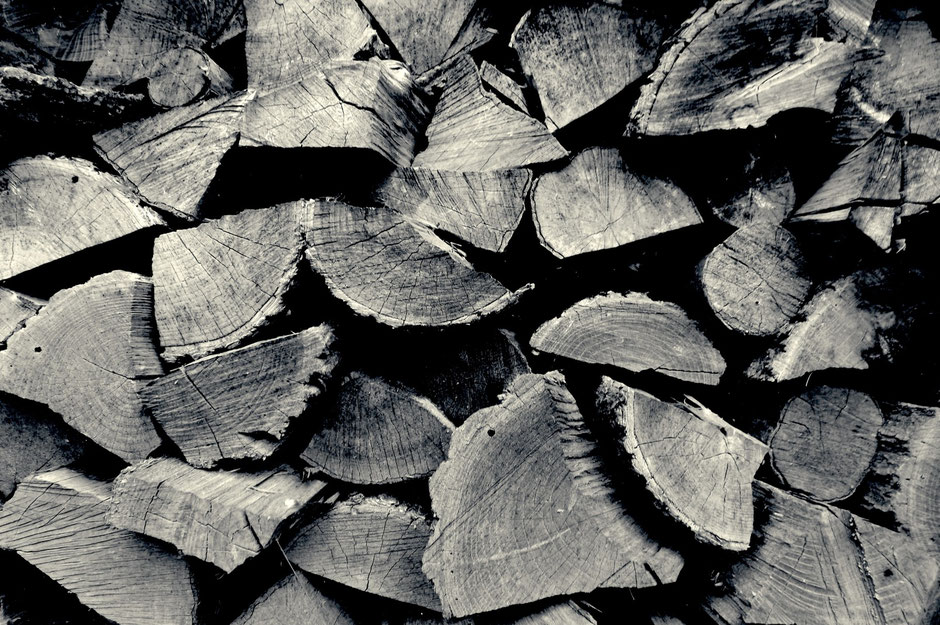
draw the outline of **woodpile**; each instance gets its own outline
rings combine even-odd
[[[940,267],[936,262],[940,192],[940,10],[923,0],[542,0],[517,3],[486,0],[87,0],[72,2],[0,1],[0,625],[936,625],[940,620]]]

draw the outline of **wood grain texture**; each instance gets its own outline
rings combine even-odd
[[[407,617],[399,619],[389,618],[384,619],[381,625],[545,625],[597,625],[597,621],[586,609],[573,600],[561,600],[554,602],[543,602],[536,606],[524,605],[461,619],[446,619],[441,616],[423,615],[419,617]]]
[[[123,470],[115,480],[112,490],[113,494],[106,517],[111,525],[164,541],[178,548],[182,553],[216,565],[225,572],[230,572],[274,543],[284,527],[290,525],[301,510],[315,501],[322,499],[327,489],[326,483],[318,480],[303,481],[301,475],[285,467],[258,472],[210,471],[194,468],[175,458],[158,458],[140,463]]]
[[[340,385],[333,408],[325,415],[301,457],[315,469],[339,480],[356,484],[388,484],[429,476],[445,458],[454,426],[433,403],[405,386],[353,371]]]
[[[556,160],[568,154],[541,123],[500,100],[498,96],[484,90],[476,63],[468,56],[464,56],[454,62],[444,77],[445,85],[426,132],[428,141],[427,148],[415,157],[413,167],[461,171],[484,171],[515,168]]]
[[[22,294],[4,287],[0,287],[0,348],[5,347],[7,339],[24,326],[26,321],[37,313],[46,303],[45,301]]]
[[[544,375],[525,374],[516,378],[499,405],[477,412],[455,431],[447,459],[429,481],[433,510],[438,519],[424,557],[424,570],[433,581],[446,615],[460,617],[564,594],[588,592],[597,588],[635,588],[673,582],[682,567],[682,557],[654,541],[617,502],[594,454],[595,449],[562,376],[555,372]]]
[[[107,8],[99,3],[72,3],[51,7],[24,0],[4,0],[0,5],[0,23],[7,29],[21,36],[50,56],[61,61],[80,63],[91,62],[103,49],[108,36]]]
[[[440,611],[440,602],[430,582],[421,571],[421,558],[431,532],[430,523],[422,513],[387,496],[370,496],[356,495],[349,499],[335,504],[330,510],[310,523],[286,549],[287,558],[297,567],[305,571],[372,594]]]
[[[152,282],[147,278],[120,270],[93,277],[84,284],[56,293],[45,307],[20,330],[8,339],[6,350],[0,351],[0,389],[16,396],[44,404],[62,416],[68,424],[106,449],[127,461],[143,459],[160,444],[159,437],[144,413],[139,391],[147,381],[164,373],[153,343]]]
[[[203,98],[229,95],[233,89],[233,78],[203,51],[188,46],[169,50],[160,55],[148,71],[147,93],[154,105],[167,108],[183,106]]]
[[[308,625],[356,625],[356,621],[351,617],[341,604],[320,590],[302,573],[295,573],[284,578],[275,584],[256,600],[240,615],[233,621],[231,625],[286,625],[304,623]]]
[[[630,5],[619,8],[599,1],[584,4],[570,3],[539,6],[530,10],[522,20],[512,35],[511,44],[517,51],[524,71],[538,93],[545,116],[546,125],[553,131],[563,128],[600,106],[653,69],[664,32],[663,25],[656,15]]]
[[[201,357],[242,344],[275,316],[284,310],[283,298],[296,276],[303,252],[303,237],[295,206],[287,204],[271,208],[250,210],[204,223],[195,228],[173,232],[157,238],[154,245],[153,270],[155,293],[155,314],[164,358],[172,362],[187,357]]]
[[[579,301],[558,317],[542,324],[530,339],[530,345],[534,350],[582,362],[611,365],[631,371],[655,371],[683,381],[712,385],[717,384],[726,367],[723,357],[680,307],[672,303],[653,300],[641,293],[616,294],[608,293]]]
[[[77,252],[164,224],[163,220],[149,208],[141,205],[134,193],[117,177],[101,172],[90,162],[80,159],[39,156],[16,160],[0,172],[0,279],[5,279]]]
[[[665,402],[604,376],[597,392],[598,408],[603,418],[610,420],[620,435],[621,444],[631,460],[632,468],[646,481],[646,487],[668,514],[693,531],[697,540],[729,550],[743,551],[749,548],[753,526],[752,481],[768,450],[765,444],[730,425],[704,406],[690,399],[684,404]]]
[[[484,59],[479,66],[480,77],[485,88],[499,95],[520,111],[526,114],[531,114],[521,85],[501,70]]]
[[[321,394],[338,361],[338,356],[331,347],[334,337],[329,327],[322,324],[294,334],[265,341],[191,362],[150,383],[141,393],[148,410],[166,434],[179,448],[188,463],[201,468],[211,468],[225,460],[264,460],[276,451],[283,442],[291,423],[303,413],[311,399]]]
[[[635,171],[624,164],[618,149],[609,148],[590,148],[575,156],[565,168],[541,175],[535,183],[531,198],[533,218],[542,245],[560,259],[589,252],[614,248],[671,231],[702,223],[702,219],[691,199],[675,184],[665,179],[651,177]]]
[[[374,199],[387,207],[397,211],[416,223],[452,234],[478,248],[496,252],[503,252],[520,223],[525,209],[525,200],[533,177],[528,169],[516,169],[479,172],[457,172],[426,169],[395,168],[374,192]]]
[[[108,484],[92,480],[70,469],[59,470],[34,475],[20,484],[14,496],[0,510],[0,547],[14,551],[77,597],[85,605],[119,625],[191,625],[195,624],[196,594],[195,573],[186,562],[159,545],[131,532],[110,527],[104,518],[110,495]]]

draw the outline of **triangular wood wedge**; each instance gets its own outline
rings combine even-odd
[[[682,309],[672,303],[653,300],[641,293],[616,294],[606,293],[577,302],[558,317],[542,324],[529,340],[533,350],[587,363],[611,365],[630,371],[653,371],[688,382],[716,385],[727,366],[721,354]]]
[[[358,625],[356,621],[339,602],[321,592],[303,573],[294,572],[275,584],[254,602],[240,615],[230,625],[260,625],[295,624],[306,623],[310,625]]]
[[[481,78],[485,88],[502,96],[504,100],[510,103],[523,113],[530,114],[530,110],[523,92],[523,87],[501,70],[489,62],[485,60],[481,62],[479,69]]]
[[[193,466],[210,469],[224,460],[264,460],[275,452],[283,442],[290,423],[302,414],[311,398],[320,395],[339,359],[331,348],[333,333],[328,326],[315,326],[300,333],[268,340],[189,363],[154,381],[141,391],[150,414]]]
[[[6,340],[25,325],[26,321],[37,313],[46,303],[45,301],[30,297],[0,286],[0,348],[5,347]]]
[[[596,621],[589,611],[573,600],[564,600],[555,602],[543,602],[535,606],[523,605],[477,616],[458,619],[446,619],[440,615],[404,616],[398,619],[384,619],[381,625],[598,625]]]
[[[618,503],[597,459],[595,449],[562,376],[555,372],[544,375],[525,374],[515,379],[499,405],[477,412],[455,431],[447,459],[429,481],[433,509],[438,520],[424,557],[424,570],[433,581],[447,615],[460,617],[555,596],[591,591],[597,588],[634,588],[674,582],[683,564],[680,555],[653,540]]]
[[[753,507],[752,484],[755,474],[768,450],[765,444],[728,424],[711,411],[692,400],[685,404],[666,402],[605,377],[596,393],[601,416],[612,421],[612,427],[619,433],[622,447],[630,457],[633,468],[646,481],[646,487],[668,514],[690,529],[699,541],[733,551],[743,551],[749,547],[753,525]]]
[[[651,177],[635,171],[623,163],[619,150],[611,148],[590,148],[576,155],[564,169],[541,175],[535,183],[531,198],[533,217],[540,240],[545,248],[560,258],[616,247],[703,222],[691,199],[678,187],[668,180]]]
[[[213,564],[225,571],[230,572],[268,547],[307,505],[324,499],[327,484],[318,480],[303,481],[301,475],[285,468],[253,473],[196,469],[175,458],[158,458],[126,468],[115,480],[107,520],[112,526],[140,533],[171,544],[185,554]]]
[[[718,219],[739,229],[755,223],[778,225],[793,211],[796,200],[795,190],[791,174],[774,148],[756,143],[749,145],[743,159],[729,165],[723,160],[717,164],[720,172],[714,188],[709,190],[703,201]]]
[[[163,369],[153,344],[152,285],[148,278],[122,271],[117,271],[95,277],[81,285],[56,293],[43,308],[7,341],[7,348],[0,352],[0,389],[16,396],[45,404],[61,415],[67,423],[106,449],[127,461],[141,460],[160,445],[160,439],[146,415],[138,392],[150,379],[162,375]]]

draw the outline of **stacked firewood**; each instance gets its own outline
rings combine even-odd
[[[566,625],[669,624],[926,625],[940,620],[940,427],[936,242],[940,173],[940,26],[933,5],[906,0],[543,1],[428,0],[0,0],[0,623],[141,625],[384,624]]]

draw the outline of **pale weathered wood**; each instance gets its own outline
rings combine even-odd
[[[774,334],[786,326],[798,313],[810,291],[812,284],[799,242],[788,230],[771,224],[759,222],[737,230],[708,254],[700,266],[699,275],[706,301],[719,320],[728,328],[745,334],[763,336]]]
[[[498,96],[485,90],[476,65],[468,55],[454,62],[444,77],[445,85],[427,130],[428,146],[414,158],[414,167],[464,171],[482,171],[513,168],[556,160],[568,154],[541,123],[500,100]]]
[[[768,450],[765,444],[730,425],[705,407],[690,399],[684,404],[665,402],[604,376],[596,395],[601,416],[611,421],[635,471],[644,478],[647,488],[668,514],[690,529],[700,541],[733,551],[743,551],[749,548],[753,526],[752,481]]]
[[[46,302],[11,290],[0,286],[0,349],[5,347],[7,339],[24,326],[27,320],[35,315]]]
[[[878,431],[883,421],[882,413],[872,398],[864,393],[850,389],[822,386],[812,388],[790,399],[784,407],[779,421],[770,438],[772,466],[788,487],[805,494],[811,499],[822,502],[838,501],[850,497],[862,481],[876,452]]]
[[[183,560],[163,547],[132,532],[111,527],[105,519],[110,493],[108,484],[90,479],[70,469],[59,470],[34,475],[20,484],[14,496],[0,510],[0,548],[13,550],[77,597],[85,605],[119,625],[194,625],[196,617],[196,572]]]
[[[486,614],[459,619],[446,619],[441,616],[406,617],[401,619],[384,619],[381,625],[597,625],[596,621],[590,613],[575,601],[563,600],[533,607],[528,605],[514,607]]]
[[[481,63],[479,68],[481,80],[486,88],[498,94],[515,106],[520,111],[529,115],[530,113],[522,88],[515,80],[489,62],[484,60]]]
[[[285,467],[253,473],[229,471],[210,471],[194,468],[175,458],[160,458],[142,462],[125,469],[115,480],[106,520],[115,527],[138,532],[173,545],[185,554],[213,564],[226,572],[230,572],[274,543],[284,528],[290,525],[301,510],[313,502],[325,500],[327,484],[319,480],[303,481],[301,475]]]
[[[430,475],[444,459],[454,426],[431,401],[408,388],[383,379],[354,372],[339,387],[333,407],[323,418],[301,458],[317,470],[337,479],[356,484],[389,484]]]
[[[700,223],[702,219],[692,201],[680,188],[670,181],[640,173],[625,165],[618,150],[614,148],[590,148],[578,154],[563,170],[541,174],[534,186],[531,199],[534,223],[543,246],[559,258],[616,247]]]
[[[631,371],[653,371],[685,381],[713,385],[717,384],[726,367],[723,357],[681,308],[672,303],[653,300],[641,293],[616,294],[606,293],[577,302],[558,317],[542,324],[530,339],[530,345],[534,350],[582,362],[611,365]]]
[[[289,425],[303,413],[310,401],[322,393],[338,361],[338,356],[331,347],[334,337],[330,327],[321,324],[295,334],[264,341],[191,362],[150,383],[141,393],[150,414],[193,466],[210,468],[225,460],[264,460],[275,452],[284,441]]]
[[[286,204],[271,208],[250,210],[204,223],[195,228],[173,232],[157,238],[154,245],[153,270],[155,293],[155,315],[164,358],[172,362],[185,357],[200,357],[244,343],[272,318],[284,310],[283,298],[296,276],[303,253],[303,238],[294,205]]]
[[[84,284],[56,293],[43,308],[7,341],[7,348],[0,352],[0,389],[16,396],[45,404],[61,415],[67,423],[109,451],[128,461],[143,459],[161,443],[156,432],[144,414],[139,392],[148,380],[164,373],[153,343],[152,282],[147,278],[121,270],[93,277]]]
[[[79,159],[39,156],[19,159],[0,171],[0,279],[5,279],[77,252],[164,224],[163,220],[149,208],[141,205],[135,194],[118,177],[98,171],[92,163]]]
[[[302,623],[308,625],[357,625],[356,621],[351,617],[341,604],[315,587],[303,573],[294,572],[275,584],[254,602],[240,615],[233,621],[231,625],[294,625]]]
[[[464,55],[470,54],[492,41],[499,33],[493,23],[505,18],[505,14],[496,3],[485,0],[477,0],[473,5],[463,24],[447,50],[444,54],[442,62],[423,73],[417,79],[419,84],[426,88],[433,88],[438,86],[441,79],[454,63],[459,62]],[[516,9],[517,13],[512,14],[521,14],[520,10]]]
[[[526,169],[515,169],[480,172],[457,172],[426,169],[395,168],[374,192],[375,200],[399,212],[415,222],[431,228],[446,231],[479,248],[499,252],[505,249],[521,220],[525,209],[525,201],[532,179],[531,172]]]
[[[645,587],[674,581],[683,565],[681,556],[653,540],[614,498],[612,489],[595,455],[596,451],[562,376],[556,372],[543,375],[528,374],[517,377],[498,406],[477,412],[455,431],[447,459],[429,481],[433,508],[438,520],[424,556],[424,570],[433,581],[446,615],[459,617],[550,597],[604,588]]]
[[[512,36],[512,46],[517,50],[523,69],[539,95],[548,128],[555,132],[591,112],[653,69],[664,32],[664,23],[656,15],[630,5],[619,8],[599,1],[584,4],[568,3],[538,6],[525,15]]]
[[[488,274],[476,271],[456,251],[427,228],[410,222],[394,211],[355,207],[336,202],[313,203],[306,220],[308,248],[306,254],[312,266],[325,280],[331,291],[358,314],[369,316],[389,326],[443,326],[468,323],[501,310],[515,301],[519,292],[511,292]]]
[[[305,571],[369,593],[440,611],[441,605],[432,585],[421,569],[421,558],[431,532],[430,521],[419,511],[409,507],[388,496],[369,496],[355,495],[350,499],[337,503],[327,512],[310,523],[286,549],[286,556],[293,565]]]
[[[148,72],[147,92],[150,99],[155,105],[163,107],[179,107],[203,98],[227,95],[232,92],[233,78],[203,51],[189,47],[170,49],[158,57]]]
[[[54,58],[62,61],[82,63],[92,61],[102,51],[108,35],[107,13],[104,4],[96,2],[80,2],[54,5],[50,6],[28,0],[3,0],[0,4],[0,25],[16,33]]]
[[[254,97],[250,93],[227,98],[218,98],[176,109],[96,135],[94,139],[96,151],[117,171],[136,187],[141,196],[153,205],[186,218],[198,217],[203,198],[215,175],[222,158],[237,140],[239,127],[246,104]]]

